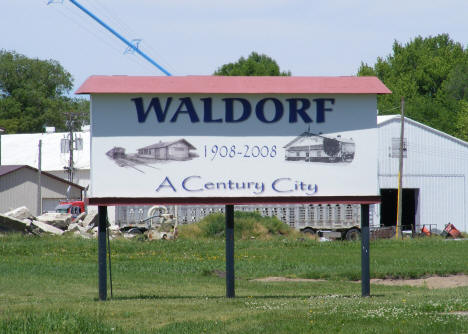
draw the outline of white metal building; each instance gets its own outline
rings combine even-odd
[[[37,168],[38,164],[39,140],[43,141],[41,150],[42,154],[41,170],[45,171],[56,176],[68,180],[68,175],[66,169],[69,163],[69,156],[68,145],[63,145],[65,140],[69,138],[69,133],[59,133],[53,132],[49,133],[15,134],[2,135],[1,140],[1,165],[28,165]],[[73,153],[74,160],[75,174],[73,182],[84,187],[88,186],[90,182],[90,131],[74,132],[75,139],[81,139],[81,143]]]
[[[467,220],[468,200],[466,194],[468,170],[468,143],[405,117],[404,138],[404,144],[403,189],[403,225],[432,225],[441,231],[448,222],[455,225],[459,230],[467,231]],[[379,162],[378,170],[379,186],[383,202],[375,208],[374,220],[380,221],[382,225],[395,225],[399,162],[400,128],[401,124],[399,115],[378,116],[379,140]]]
[[[68,180],[68,174],[66,168],[69,163],[69,156],[68,145],[66,141],[69,137],[69,133],[45,132],[47,133],[17,134],[1,135],[1,165],[27,165],[36,168],[38,167],[39,151],[39,142],[41,139],[41,170],[48,173],[65,180]],[[73,157],[75,170],[73,182],[85,188],[90,187],[90,135],[89,126],[83,128],[83,131],[73,133],[76,141]],[[34,203],[37,194],[35,192],[22,195],[28,197],[24,203]],[[109,217],[113,219],[113,210],[109,210]],[[92,212],[98,208],[90,208]],[[46,205],[47,210],[52,209]]]

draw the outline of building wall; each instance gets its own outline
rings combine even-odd
[[[83,187],[85,187],[90,186],[90,170],[88,169],[77,169],[75,172],[73,182]],[[68,180],[68,174],[66,170],[50,170],[52,171],[47,171],[47,172],[65,180]]]
[[[38,191],[37,187],[38,181],[37,172],[28,168],[23,168],[5,175],[1,177],[0,188],[0,212],[6,212],[21,206],[25,206],[34,214],[38,214],[37,197]],[[68,184],[55,179],[43,174],[41,178],[42,189],[41,194],[43,199],[66,199]],[[71,187],[71,194],[72,198],[81,198],[81,189],[75,187]]]
[[[419,202],[420,224],[436,224],[438,229],[443,229],[446,223],[452,223],[460,230],[467,231],[467,216],[468,200],[466,195],[468,168],[468,144],[410,120],[405,123],[405,137],[407,144],[407,156],[404,160],[402,187],[420,189]],[[400,123],[399,118],[379,125],[379,188],[398,188],[398,177],[399,161],[398,157],[392,157],[392,138],[400,138]],[[380,215],[378,209],[376,215]]]
[[[179,160],[183,160],[188,159],[189,155],[189,151],[187,146],[183,143],[177,143],[170,145],[168,148],[168,158],[170,159]]]
[[[89,187],[87,194],[91,193],[90,192],[91,185],[90,178],[90,169],[80,169],[75,172],[74,182],[86,188],[88,185]],[[108,207],[108,218],[111,224],[115,222],[115,207]],[[68,174],[62,170],[57,171],[49,171],[47,172],[54,175],[67,180],[68,178]],[[94,213],[98,213],[98,206],[88,206],[87,208],[88,212]]]
[[[158,159],[167,160],[167,147],[161,147],[163,148],[154,149],[154,155],[151,157]]]

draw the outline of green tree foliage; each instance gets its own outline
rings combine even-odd
[[[459,108],[457,115],[455,126],[456,130],[456,136],[468,142],[468,60],[464,62],[459,64],[453,68],[448,78],[444,83],[444,87],[446,90],[449,98],[458,102]]]
[[[25,133],[42,132],[45,126],[55,126],[58,131],[66,130],[66,111],[79,111],[81,116],[81,124],[89,119],[89,102],[79,99],[72,99],[67,96],[73,85],[73,80],[71,76],[57,61],[32,59],[12,51],[0,50],[0,127],[5,128],[7,133]]]
[[[236,76],[290,76],[292,72],[288,71],[281,71],[279,65],[273,59],[266,55],[253,52],[247,58],[241,57],[237,62],[233,63],[229,63],[222,66],[215,71],[213,75]]]
[[[457,64],[452,70],[449,75],[447,79],[444,83],[445,84],[445,88],[450,96],[458,100],[463,100],[468,101],[468,59],[466,59],[465,62]]]
[[[463,110],[462,99],[467,97],[468,67],[468,51],[460,43],[454,42],[446,33],[437,36],[424,38],[419,36],[404,45],[396,41],[393,45],[393,52],[385,58],[378,58],[376,64],[372,67],[366,64],[362,63],[358,71],[358,76],[365,76],[374,75],[380,78],[394,94],[378,96],[378,104],[379,114],[391,114],[398,113],[401,97],[405,97],[405,115],[415,120],[440,130],[456,136],[461,136],[457,127],[457,123]]]

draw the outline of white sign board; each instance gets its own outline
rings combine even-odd
[[[320,95],[292,94],[93,94],[91,98],[92,112],[91,174],[92,188],[91,198],[189,198],[240,197],[244,198],[285,197],[345,196],[378,196],[377,175],[377,153],[376,94],[324,94]]]

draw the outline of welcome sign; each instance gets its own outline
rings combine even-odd
[[[242,77],[90,77],[77,92],[91,94],[91,190],[90,203],[99,204],[101,199],[121,199],[124,203],[137,202],[139,198],[149,202],[187,200],[205,202],[219,202],[220,198],[235,203],[272,201],[283,198],[313,202],[318,198],[331,197],[378,196],[377,175],[377,150],[376,95],[390,92],[377,78]]]

